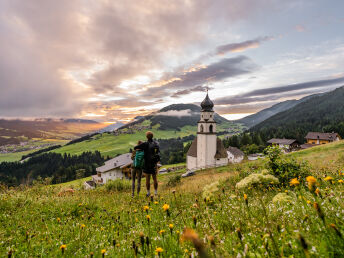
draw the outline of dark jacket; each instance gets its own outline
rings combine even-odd
[[[160,161],[160,157],[159,155],[160,151],[158,142],[151,140],[152,141],[147,141],[141,144],[134,147],[134,151],[135,150],[139,149],[144,151],[144,162],[145,160],[144,168],[144,172],[150,174],[155,174],[157,170],[156,171],[156,166],[159,161]]]

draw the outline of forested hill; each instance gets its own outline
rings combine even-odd
[[[269,118],[250,129],[253,132],[260,132],[266,138],[271,138],[275,137],[282,138],[293,138],[298,140],[303,143],[305,135],[310,131],[327,132],[331,132],[333,131],[339,133],[343,138],[344,134],[344,87],[340,87],[333,91],[317,96],[315,96],[285,111],[279,113]]]
[[[141,117],[134,122],[125,125],[118,129],[128,128],[136,124],[148,123],[152,126],[159,125],[159,130],[179,130],[185,126],[196,126],[200,118],[200,106],[192,104],[173,104],[163,108],[158,111],[148,115]],[[216,122],[220,124],[225,123],[232,123],[226,119],[215,113],[215,118]]]
[[[236,122],[241,123],[250,128],[262,122],[272,116],[280,112],[281,112],[285,111],[297,105],[298,104],[303,102],[307,100],[316,95],[311,95],[305,97],[298,100],[295,99],[291,100],[287,100],[276,104],[270,107],[248,116],[238,120],[236,120]]]

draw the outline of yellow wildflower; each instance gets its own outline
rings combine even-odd
[[[60,247],[61,251],[62,250],[66,249],[67,245],[66,244],[62,244]]]
[[[291,187],[292,186],[296,186],[300,184],[299,180],[296,178],[292,178],[294,179],[291,179],[289,183]]]
[[[340,179],[339,178],[338,183],[343,183],[344,181],[344,180]]]
[[[156,201],[153,203],[157,205],[159,203]]]
[[[244,200],[247,200],[248,196],[247,198],[247,194],[244,194]]]
[[[163,252],[164,251],[161,247],[157,247],[155,250],[156,254],[159,254]]]
[[[170,210],[169,209],[169,205],[168,204],[164,204],[162,208],[164,211]]]
[[[149,222],[151,219],[150,215],[147,215],[146,218]]]
[[[148,211],[150,209],[149,206],[144,206],[143,209],[144,211]]]
[[[85,228],[85,224],[81,224],[80,228],[81,226],[81,228]]]
[[[309,183],[313,183],[312,184],[316,183],[316,181],[317,181],[315,177],[311,176],[307,176],[309,177],[306,177],[306,181]]]
[[[332,181],[334,179],[332,178],[334,177],[328,176],[323,179],[326,181]]]
[[[320,194],[320,190],[317,188],[316,188],[315,192],[318,196]]]
[[[173,224],[169,224],[169,228],[172,229],[173,229],[174,225]]]
[[[159,233],[161,236],[164,232],[165,234],[165,230],[160,230]]]
[[[58,216],[57,221],[58,222],[62,221],[61,220]]]
[[[311,204],[311,201],[309,200],[307,200],[307,204]]]
[[[101,254],[105,254],[106,252],[105,248],[104,250],[103,248],[101,251]]]

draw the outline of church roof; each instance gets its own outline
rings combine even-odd
[[[227,158],[228,156],[227,152],[223,144],[221,139],[219,138],[217,138],[217,146],[216,151],[215,158]]]
[[[197,157],[197,136],[193,141],[187,153],[187,156],[196,157]]]
[[[216,153],[214,157],[215,158],[227,158],[228,156],[226,149],[225,149],[223,144],[220,138],[217,138],[216,147]],[[197,157],[197,136],[193,141],[187,153],[187,156],[196,157]]]
[[[201,106],[202,110],[200,111],[204,111],[209,112],[213,111],[214,104],[213,103],[210,99],[208,95],[208,92],[204,100],[202,101]]]

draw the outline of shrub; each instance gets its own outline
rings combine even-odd
[[[294,159],[281,159],[281,151],[279,147],[274,146],[270,146],[265,149],[265,153],[269,159],[267,166],[273,175],[277,177],[282,184],[287,185],[292,178],[306,178],[309,174],[308,167],[306,162],[298,162]]]
[[[118,179],[114,180],[111,180],[107,183],[105,185],[106,190],[109,191],[124,191],[130,189],[131,189],[131,185],[129,180],[123,179]]]
[[[181,180],[181,176],[180,175],[177,175],[169,177],[168,181],[167,186],[169,186],[173,187],[179,184],[180,184]]]
[[[214,192],[218,191],[219,183],[219,181],[215,181],[217,182],[214,182],[205,186],[203,189],[202,197],[207,200],[211,200],[213,197]]]
[[[254,173],[246,177],[236,184],[236,188],[239,190],[242,190],[251,187],[255,187],[262,186],[264,187],[271,184],[278,184],[279,182],[278,178],[272,175],[265,175],[261,173]]]
[[[291,203],[295,200],[293,198],[285,193],[279,193],[273,197],[272,202],[275,203],[282,204],[287,203]]]

